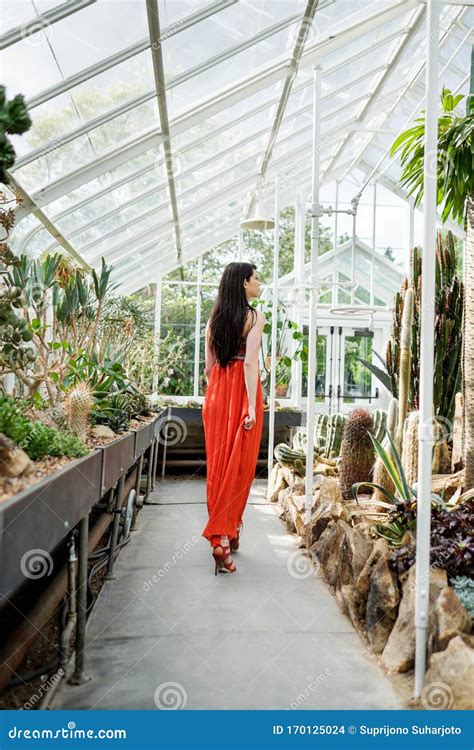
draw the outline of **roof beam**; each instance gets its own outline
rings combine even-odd
[[[135,44],[87,68],[44,90],[26,101],[27,107],[29,111],[55,97],[60,95],[92,78],[141,53],[150,47],[150,39],[146,37]],[[162,38],[167,39],[219,12],[238,2],[238,0],[216,0],[197,12],[183,17],[163,30]],[[83,0],[83,3],[96,2],[96,0]],[[66,2],[63,6],[71,7],[71,2]],[[154,96],[153,91],[147,98]],[[138,103],[140,99],[134,101]]]
[[[170,200],[175,232],[175,237],[178,263],[182,264],[182,254],[179,219],[177,202],[172,149],[171,144],[166,92],[166,86],[162,48],[162,40],[159,15],[158,0],[146,0],[147,14],[150,36],[150,46],[152,57],[161,127]]]
[[[14,44],[21,41],[30,36],[75,13],[96,2],[96,0],[68,0],[68,1],[54,7],[26,22],[8,31],[0,37],[0,49],[5,49]]]
[[[162,143],[161,134],[153,131],[141,135],[123,144],[64,177],[50,183],[37,191],[34,196],[40,206],[50,203],[85,183],[122,164],[140,154]],[[228,107],[286,77],[289,65],[284,61],[272,65],[263,72],[255,74],[222,92],[219,96],[212,97],[197,107],[182,115],[172,122],[171,129],[174,137]],[[378,11],[362,21],[357,22],[335,37],[316,42],[302,56],[300,67],[311,64],[316,59],[331,53],[347,44],[351,39],[362,36],[399,15],[406,12],[416,5],[416,0],[400,0],[382,11]]]

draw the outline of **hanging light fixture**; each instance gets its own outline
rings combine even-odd
[[[258,195],[255,207],[251,215],[241,220],[240,228],[252,231],[274,229],[275,225],[274,218],[271,217],[265,204],[265,200],[262,201]]]

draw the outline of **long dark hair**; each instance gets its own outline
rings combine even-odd
[[[210,335],[210,346],[217,360],[223,368],[227,365],[238,349],[248,311],[252,311],[252,328],[256,321],[256,310],[248,303],[243,284],[245,280],[249,280],[256,269],[256,265],[245,262],[231,262],[225,268],[220,283],[216,301],[212,309],[209,323]]]

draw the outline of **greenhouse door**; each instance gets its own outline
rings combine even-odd
[[[366,367],[358,359],[373,361],[373,351],[379,351],[382,340],[382,329],[371,331],[365,328],[341,326],[318,327],[318,366],[316,396],[317,403],[324,403],[329,414],[339,412],[346,413],[355,406],[376,408],[379,398],[379,384]],[[325,360],[325,372],[321,371],[321,365]]]

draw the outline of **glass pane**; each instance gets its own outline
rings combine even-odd
[[[344,403],[355,403],[357,399],[361,398],[366,399],[371,397],[371,374],[367,368],[357,358],[361,358],[369,362],[372,362],[372,334],[368,335],[363,335],[346,336],[344,343],[344,391],[343,395]]]
[[[317,334],[316,359],[316,370],[315,387],[316,403],[324,403],[326,393],[327,375],[326,369],[327,353],[327,335]],[[308,392],[307,388],[308,384],[308,363],[303,361],[302,392],[302,396],[307,398]],[[308,345],[308,335],[303,338],[307,347]]]

